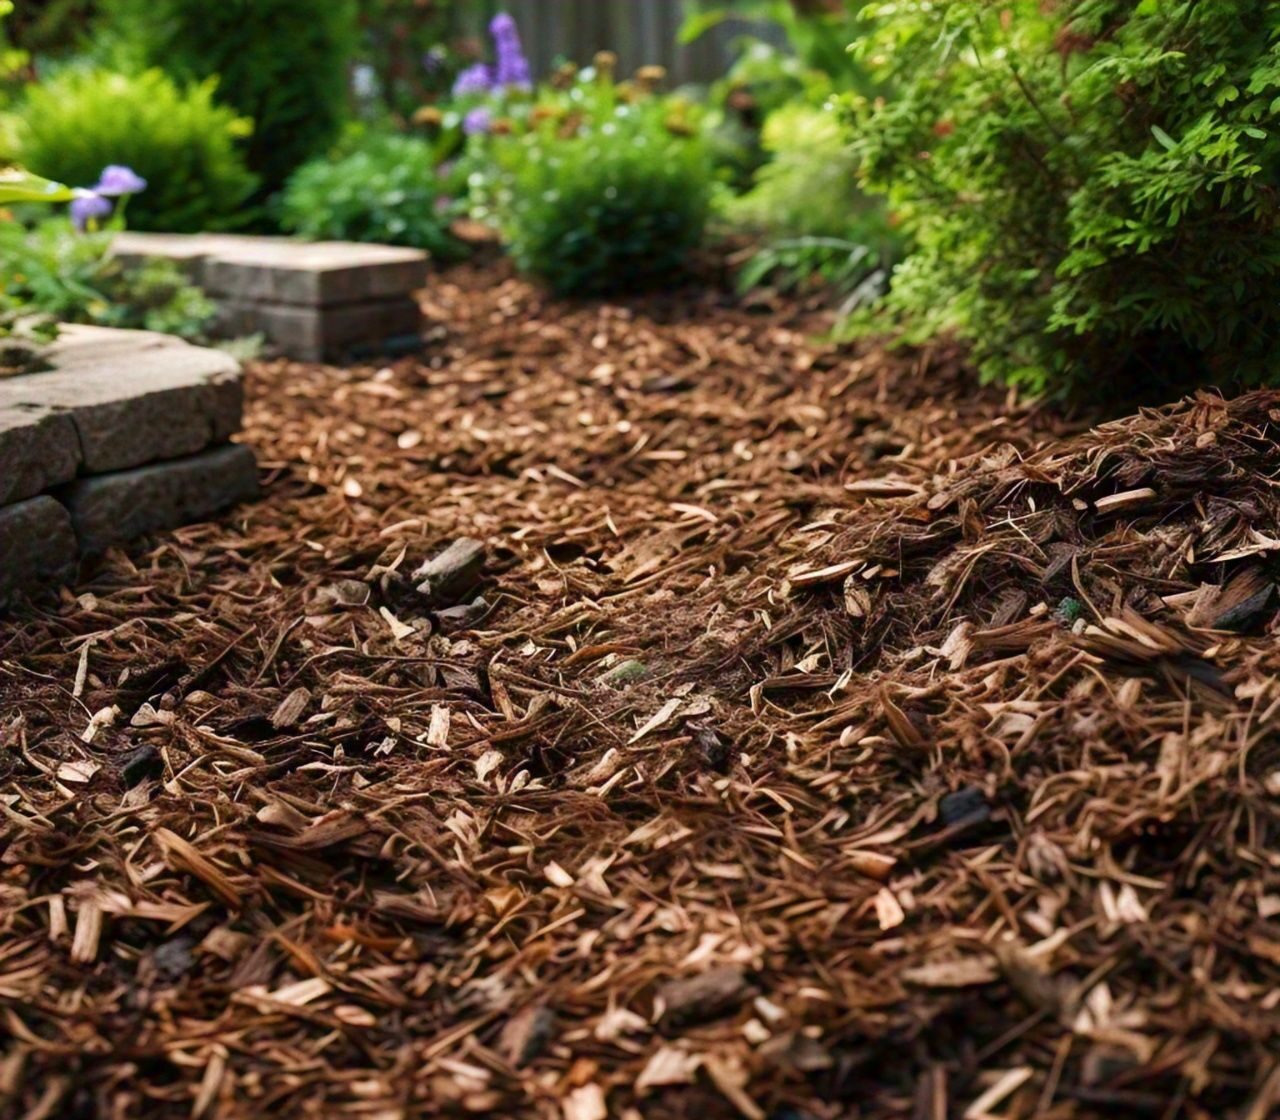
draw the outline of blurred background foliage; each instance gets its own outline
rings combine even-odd
[[[509,0],[526,82],[500,79],[512,34],[490,35],[498,0],[220,0],[26,0],[0,27],[0,158],[82,187],[108,163],[128,163],[151,183],[129,208],[130,222],[150,229],[241,228],[420,245],[447,262],[467,253],[482,222],[522,268],[564,295],[672,284],[700,248],[713,243],[738,267],[738,285],[830,299],[852,333],[887,332],[910,342],[950,333],[968,340],[981,373],[1036,393],[1085,396],[1102,384],[1237,384],[1272,380],[1270,340],[1279,332],[1277,209],[1280,192],[1280,6],[1256,0],[1007,0],[897,0],[867,5],[860,0]],[[34,216],[13,212],[35,238]]]

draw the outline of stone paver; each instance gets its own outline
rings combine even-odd
[[[320,308],[225,299],[219,304],[218,323],[219,333],[231,335],[262,333],[291,356],[305,361],[322,361],[341,358],[371,341],[383,342],[420,332],[422,319],[420,307],[411,299],[387,299]]]
[[[292,242],[289,238],[269,238],[261,236],[236,234],[174,234],[125,231],[116,235],[112,243],[112,254],[127,265],[139,265],[149,259],[167,259],[178,265],[197,284],[205,287],[204,265],[207,260],[221,252],[230,252],[267,241]]]
[[[227,439],[240,428],[243,393],[238,363],[226,354],[154,333],[68,325],[50,353],[53,370],[0,380],[0,468],[13,467],[12,498],[30,490],[37,476],[49,472],[48,485],[68,478],[67,419],[74,429],[76,462],[82,474],[111,471],[193,454]],[[33,467],[26,455],[43,447],[54,452],[49,468]],[[28,464],[21,473],[15,465],[21,460]]]
[[[52,486],[74,478],[81,460],[80,445],[73,420],[68,413],[37,405],[0,405],[0,507],[40,494]]]
[[[55,586],[73,579],[78,565],[79,548],[68,511],[50,496],[38,496],[0,508],[0,606],[6,605],[20,594],[29,594],[43,587]]]
[[[68,511],[83,553],[92,554],[151,532],[201,520],[223,509],[258,496],[256,460],[252,450],[242,445],[228,445],[185,458],[77,480],[56,491]]]
[[[421,251],[399,247],[339,242],[269,242],[220,250],[204,265],[205,286],[212,297],[316,307],[404,296],[426,283],[427,255]]]
[[[366,353],[420,334],[423,316],[411,295],[425,284],[429,255],[418,250],[392,246],[336,241],[306,243],[295,239],[212,234],[124,234],[118,235],[113,248],[117,256],[132,263],[158,256],[180,264],[220,307],[215,330],[225,336],[259,334],[286,355],[304,360],[321,361]]]

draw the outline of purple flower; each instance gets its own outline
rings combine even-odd
[[[496,41],[500,42],[506,39],[511,39],[518,42],[518,27],[514,18],[509,13],[501,12],[494,16],[489,25],[489,32]]]
[[[119,165],[109,165],[103,169],[98,184],[92,189],[96,194],[110,198],[140,192],[146,189],[148,183],[127,166]]]
[[[531,88],[531,73],[529,64],[523,50],[516,21],[507,13],[498,13],[490,23],[490,32],[494,39],[497,58],[494,77],[495,84],[501,87],[512,87],[527,90]]]
[[[83,233],[91,221],[111,215],[113,203],[101,194],[90,191],[82,191],[70,203],[70,215],[76,229]]]
[[[454,96],[465,96],[471,94],[484,94],[490,92],[493,87],[493,79],[488,66],[483,63],[477,63],[462,70],[458,75],[453,88]]]
[[[487,108],[482,106],[471,110],[465,116],[463,122],[463,132],[469,136],[488,132],[492,123],[492,112]]]

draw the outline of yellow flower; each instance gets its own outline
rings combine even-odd
[[[641,87],[651,92],[657,89],[665,82],[667,75],[667,69],[660,65],[648,65],[640,67],[636,72],[635,80]]]
[[[443,122],[443,113],[439,108],[433,105],[422,105],[412,114],[412,120],[415,125],[432,128],[439,128]]]

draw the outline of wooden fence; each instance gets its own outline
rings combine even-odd
[[[629,74],[641,65],[658,64],[667,67],[672,85],[712,81],[723,74],[735,56],[734,43],[747,29],[768,38],[772,29],[728,20],[693,43],[682,47],[676,40],[683,20],[683,0],[481,0],[467,6],[477,31],[496,11],[505,10],[516,19],[536,77],[547,75],[561,58],[587,64],[598,50],[607,49],[618,53],[620,74]]]

